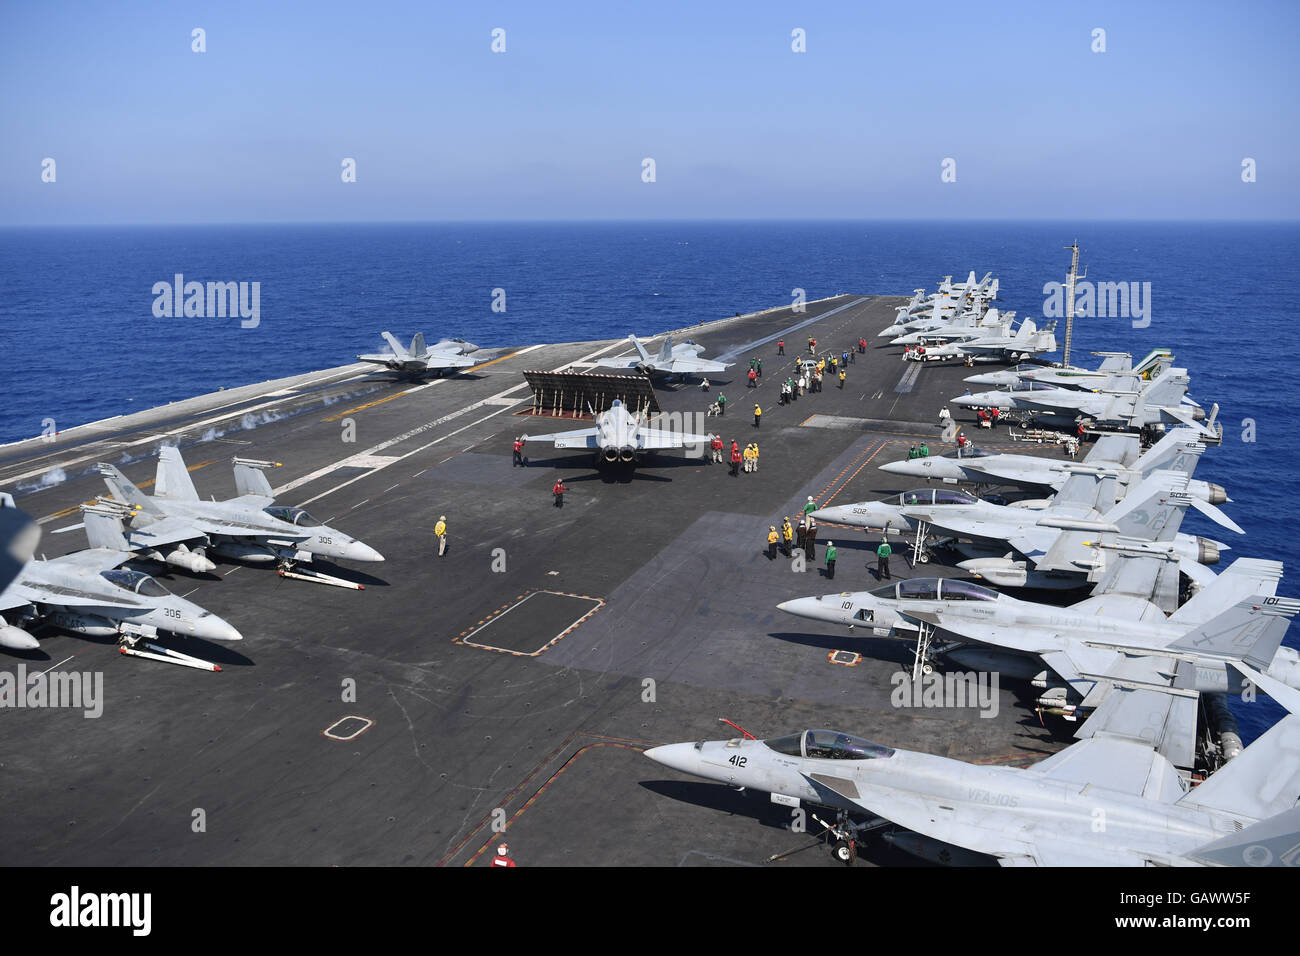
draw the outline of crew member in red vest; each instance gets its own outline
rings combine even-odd
[[[497,846],[496,856],[493,857],[490,865],[496,867],[516,867],[517,865],[513,859],[509,855],[509,849],[507,843],[502,843]]]
[[[554,504],[557,508],[563,506],[563,495],[567,489],[562,479],[557,479],[553,487],[552,491],[555,500]]]
[[[523,460],[522,453],[524,446],[524,439],[521,437],[515,439],[513,446],[513,462],[512,467],[516,465],[523,466]]]

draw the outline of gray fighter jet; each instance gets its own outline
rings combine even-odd
[[[1193,429],[1176,428],[1170,430],[1145,452],[1139,455],[1139,444],[1132,435],[1101,435],[1082,462],[1030,455],[990,453],[971,444],[942,456],[930,456],[885,463],[877,467],[888,473],[947,482],[967,481],[976,484],[1008,484],[1028,488],[1061,488],[1069,477],[1076,474],[1111,475],[1120,480],[1120,490],[1160,468],[1185,472],[1186,459],[1194,447],[1203,449],[1199,432]],[[1188,483],[1188,494],[1215,505],[1229,501],[1223,486],[1194,479]]]
[[[911,532],[912,564],[928,562],[933,534],[966,557],[957,565],[998,585],[1014,587],[1066,588],[1081,587],[1089,570],[1099,565],[1099,556],[1084,540],[1106,532],[1125,533],[1140,541],[1161,541],[1172,558],[1183,563],[1183,570],[1196,581],[1204,577],[1200,570],[1186,565],[1215,564],[1228,546],[1220,541],[1177,532],[1185,509],[1192,506],[1222,526],[1241,534],[1243,530],[1217,507],[1187,493],[1187,473],[1194,466],[1193,456],[1183,471],[1155,470],[1116,504],[1116,477],[1108,475],[1073,474],[1046,507],[1034,508],[996,504],[959,491],[918,489],[887,500],[815,510],[816,520]],[[1162,524],[1148,526],[1147,519],[1159,515]],[[1176,599],[1176,592],[1161,602]]]
[[[1008,323],[997,327],[976,330],[981,334],[953,336],[936,345],[926,345],[923,352],[919,347],[905,354],[904,358],[920,361],[941,361],[951,359],[963,359],[970,363],[982,362],[1015,361],[1057,351],[1057,344],[1054,334],[1055,322],[1050,322],[1040,328],[1032,319],[1026,318],[1013,333]],[[923,333],[923,336],[933,336],[937,333]]]
[[[643,413],[631,414],[619,399],[615,399],[608,410],[596,415],[594,427],[550,434],[524,436],[528,442],[553,442],[556,449],[589,449],[594,451],[596,464],[614,464],[635,465],[645,451],[688,447],[700,451],[709,446],[710,436],[686,433],[648,427],[648,423]]]
[[[1083,419],[1105,428],[1138,429],[1149,426],[1169,427],[1181,425],[1193,428],[1216,441],[1220,437],[1214,429],[1217,405],[1207,419],[1204,409],[1185,398],[1189,379],[1186,369],[1169,367],[1147,383],[1138,376],[1127,374],[1113,376],[1094,391],[1058,387],[1039,381],[1022,382],[1009,389],[964,395],[952,400],[953,405],[970,408],[997,407],[1003,411],[1017,411],[1040,425],[1070,426]]]
[[[1279,563],[1241,559],[1168,618],[1155,604],[1139,597],[1104,591],[1067,608],[1022,601],[965,580],[914,577],[869,591],[798,598],[778,604],[778,609],[802,618],[870,629],[871,635],[899,639],[915,645],[913,678],[929,672],[938,658],[978,671],[992,671],[1029,682],[1042,692],[1036,705],[1071,720],[1092,713],[1077,736],[1088,736],[1106,727],[1134,735],[1143,732],[1178,767],[1194,766],[1197,693],[1240,693],[1252,681],[1236,665],[1244,663],[1300,693],[1300,653],[1280,644],[1300,602],[1273,596],[1282,571]],[[1141,688],[1168,689],[1168,694],[1145,701],[1146,711],[1133,714],[1128,691]]]
[[[1011,866],[1294,865],[1300,860],[1300,718],[1288,716],[1190,792],[1178,770],[1145,740],[1105,733],[1078,742],[1027,769],[972,764],[940,756],[900,750],[836,731],[814,730],[766,740],[747,738],[672,744],[646,750],[648,758],[680,772],[772,795],[773,802],[796,808],[801,802],[837,811],[835,856],[852,863],[857,835],[888,822],[912,832],[894,844],[944,862]],[[849,815],[866,813],[874,819],[859,824]]]
[[[93,636],[118,638],[129,652],[143,638],[154,638],[159,631],[217,641],[241,641],[241,634],[227,622],[186,599],[173,595],[148,574],[119,567],[134,556],[128,550],[98,547],[47,560],[28,560],[14,581],[0,593],[0,646],[21,650],[34,649],[39,645],[28,629],[34,625],[51,624],[72,632]],[[120,537],[123,529],[116,512],[88,506],[82,509],[91,539],[115,532]]]
[[[913,319],[901,325],[890,326],[878,333],[879,337],[890,337],[889,345],[929,345],[965,339],[973,339],[989,334],[1010,332],[1016,313],[990,309],[982,314],[972,310],[953,315],[941,316],[936,318],[924,317]]]
[[[1100,515],[1087,508],[1086,499],[1097,493],[1085,489],[1072,508],[1068,500],[1052,514],[1009,508],[994,521],[942,516],[944,532],[978,541],[1001,541],[1014,552],[971,557],[956,565],[996,585],[1014,587],[1069,587],[1097,581],[1123,567],[1128,554],[1153,557],[1170,566],[1152,569],[1151,580],[1139,575],[1118,583],[1128,593],[1149,598],[1167,612],[1173,612],[1178,600],[1177,573],[1179,569],[1198,584],[1214,578],[1212,573],[1201,566],[1216,564],[1228,546],[1216,540],[1178,532],[1189,505],[1229,530],[1244,534],[1243,530],[1216,507],[1186,494],[1186,474],[1157,470],[1120,502]],[[1064,490],[1057,500],[1068,499]],[[1086,475],[1074,480],[1091,481]],[[1005,550],[1000,543],[992,551]]]
[[[97,467],[115,501],[136,507],[126,541],[143,555],[195,572],[212,568],[207,553],[251,563],[276,563],[282,576],[359,589],[363,586],[300,567],[316,556],[365,563],[384,561],[383,556],[366,544],[316,520],[304,509],[277,505],[263,470],[277,463],[235,459],[234,468],[238,497],[223,501],[203,501],[199,497],[178,448],[164,445],[159,452],[154,496],[146,496],[112,464],[100,463]]]
[[[604,358],[596,362],[596,366],[634,369],[644,374],[659,377],[716,374],[724,371],[732,364],[700,358],[705,347],[689,340],[674,346],[671,335],[666,335],[658,355],[652,356],[634,334],[628,337],[635,347],[636,354]]]
[[[404,347],[389,331],[380,333],[393,349],[391,353],[362,354],[357,356],[359,361],[377,364],[406,376],[422,376],[428,373],[473,367],[477,361],[469,355],[478,350],[477,346],[459,338],[443,339],[431,346],[426,346],[424,333],[415,333],[409,348]]]
[[[1114,375],[1129,373],[1148,379],[1159,375],[1160,371],[1172,364],[1173,354],[1169,349],[1155,349],[1133,366],[1130,353],[1110,352],[1093,352],[1104,359],[1097,370],[1074,366],[1066,367],[1054,364],[1026,363],[1011,369],[976,374],[963,379],[969,384],[1001,389],[1010,388],[1018,383],[1032,381],[1065,388],[1091,390],[1101,386]]]

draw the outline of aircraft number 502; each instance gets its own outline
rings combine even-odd
[[[729,758],[729,763],[739,768],[745,767],[747,763],[747,757],[736,755]]]

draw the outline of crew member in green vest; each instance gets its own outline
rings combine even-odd
[[[886,539],[882,538],[881,542],[876,551],[878,559],[878,579],[892,579],[889,560],[893,550]]]

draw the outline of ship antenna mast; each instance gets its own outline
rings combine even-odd
[[[1069,368],[1070,364],[1075,298],[1076,279],[1086,277],[1086,268],[1082,276],[1078,275],[1079,247],[1076,238],[1071,246],[1063,247],[1072,250],[1072,259],[1070,269],[1066,279],[1066,325],[1063,364],[1064,368]]]

